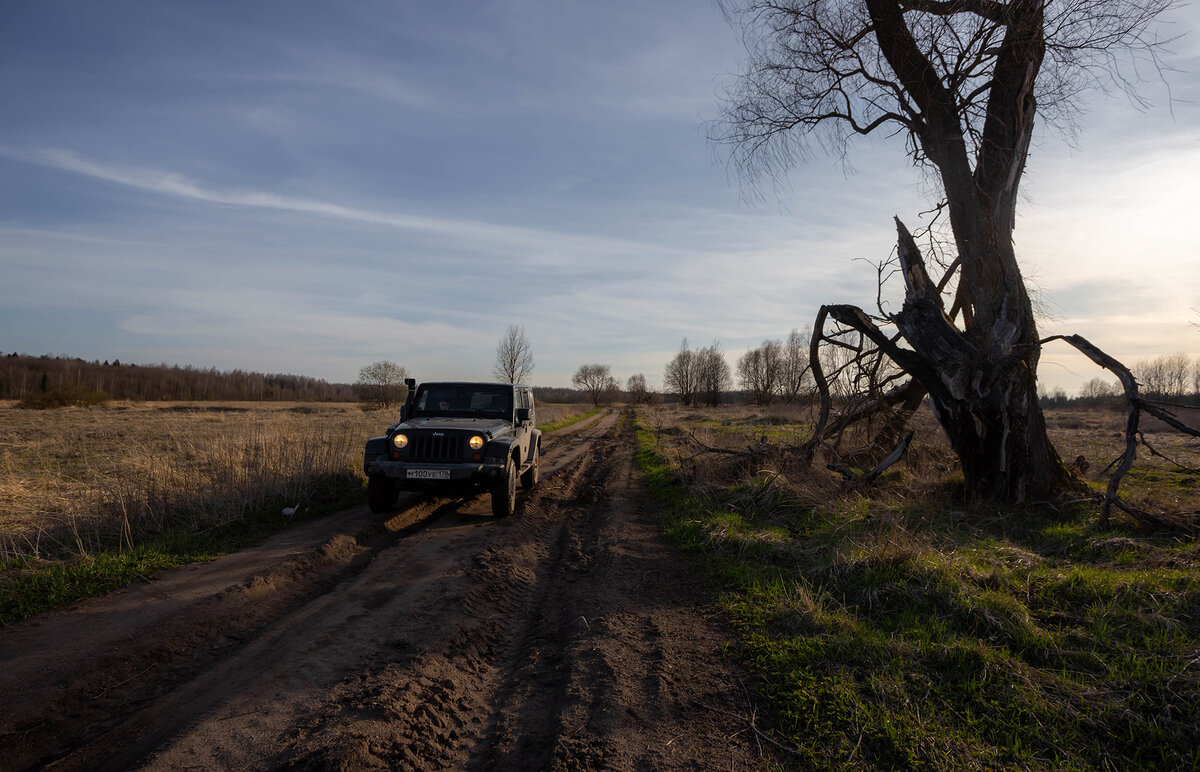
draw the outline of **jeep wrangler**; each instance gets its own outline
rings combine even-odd
[[[400,490],[442,490],[460,494],[483,488],[490,489],[492,513],[500,518],[514,513],[518,478],[523,488],[530,489],[537,484],[541,433],[536,427],[534,402],[531,388],[515,384],[450,382],[423,383],[418,387],[414,379],[405,379],[409,390],[398,422],[387,429],[385,434],[366,441],[363,469],[368,478],[368,500],[372,512],[381,513],[394,510]]]

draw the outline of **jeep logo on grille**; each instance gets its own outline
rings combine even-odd
[[[445,435],[444,433],[438,432],[433,432],[432,435],[434,437],[444,437]]]

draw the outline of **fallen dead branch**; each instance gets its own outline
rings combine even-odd
[[[1132,517],[1158,526],[1195,528],[1197,524],[1197,512],[1181,512],[1159,515],[1147,512],[1123,502],[1119,496],[1119,488],[1122,480],[1131,468],[1136,458],[1139,439],[1142,435],[1139,429],[1142,412],[1157,418],[1176,430],[1195,437],[1200,437],[1200,430],[1185,423],[1169,410],[1171,403],[1157,403],[1139,396],[1137,381],[1126,366],[1079,335],[1055,335],[1040,341],[1041,346],[1057,340],[1068,343],[1101,367],[1116,375],[1124,390],[1127,409],[1125,436],[1125,450],[1117,467],[1110,477],[1101,507],[1100,525],[1107,528],[1111,511],[1114,506]],[[1157,453],[1147,444],[1152,454]]]
[[[866,473],[858,473],[848,466],[830,463],[828,468],[841,474],[848,479],[858,484],[866,484],[872,482],[891,466],[902,458],[912,441],[914,434],[914,430],[908,430],[893,450],[877,465]]]
[[[761,441],[758,446],[751,446],[743,450],[715,447],[701,440],[690,430],[684,433],[702,450],[683,460],[691,461],[705,454],[719,454],[745,458],[766,454],[773,449],[778,451],[777,447]]]

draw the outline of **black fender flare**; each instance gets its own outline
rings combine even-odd
[[[364,460],[363,465],[364,473],[369,475],[369,467],[373,461],[386,459],[388,454],[387,447],[387,436],[380,436],[371,438],[367,440],[364,451]]]
[[[486,458],[503,465],[509,457],[513,456],[515,446],[517,455],[516,462],[518,469],[523,460],[520,458],[519,449],[519,444],[514,437],[501,437],[489,441],[487,448]]]

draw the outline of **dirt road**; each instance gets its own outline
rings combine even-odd
[[[658,536],[656,516],[641,494],[632,461],[634,438],[627,417],[609,411],[583,426],[546,437],[540,486],[520,499],[516,516],[499,521],[489,515],[488,500],[406,499],[391,519],[357,509],[298,526],[253,550],[156,577],[121,593],[0,630],[0,767],[19,769],[45,765],[58,769],[305,769],[758,769],[774,764],[742,717],[752,712],[738,671],[718,655],[726,635],[684,560]]]

